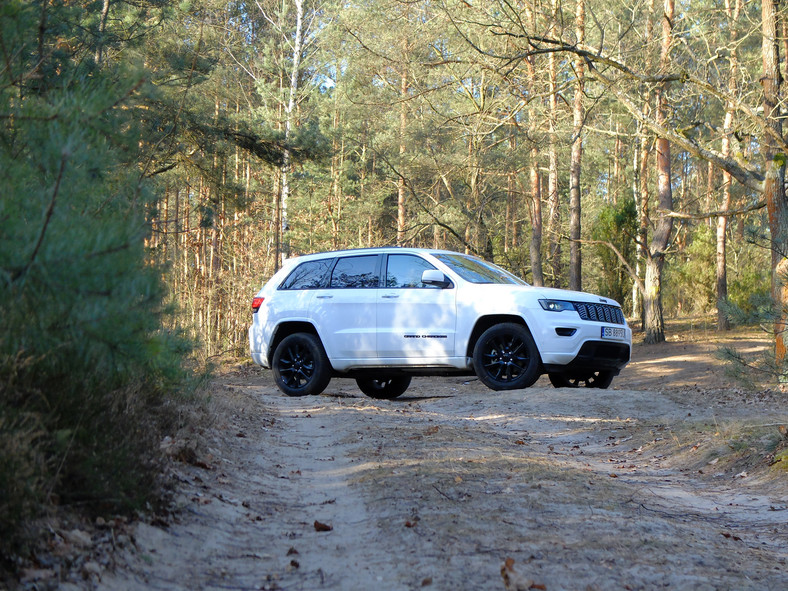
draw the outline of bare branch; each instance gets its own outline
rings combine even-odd
[[[20,276],[26,275],[36,259],[42,245],[53,214],[55,205],[57,199],[67,160],[70,154],[68,149],[64,148],[61,155],[61,161],[52,196],[44,218],[44,222],[36,244],[29,260],[25,267],[20,274]]]
[[[763,208],[768,205],[765,199],[755,204],[742,208],[736,209],[720,210],[711,212],[694,214],[688,214],[672,211],[662,210],[658,210],[658,213],[670,217],[679,219],[696,220],[720,217],[731,217],[752,212]]]

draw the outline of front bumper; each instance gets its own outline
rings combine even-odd
[[[577,317],[563,313],[535,319],[531,326],[536,326],[538,330],[532,332],[539,348],[544,368],[547,373],[580,370],[615,370],[616,374],[630,362],[632,333],[628,325],[584,321]]]
[[[631,346],[627,343],[623,343],[603,341],[587,341],[581,347],[576,356],[567,363],[544,363],[544,368],[548,373],[587,370],[597,371],[604,370],[615,370],[616,374],[629,363],[631,352]]]

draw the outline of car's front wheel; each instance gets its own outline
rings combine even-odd
[[[409,386],[411,381],[411,376],[397,376],[393,377],[380,379],[362,378],[358,378],[356,381],[359,388],[363,393],[372,398],[379,399],[392,399],[396,398],[405,392]]]
[[[565,387],[574,388],[581,387],[605,389],[609,387],[616,374],[611,370],[605,370],[601,371],[590,371],[582,373],[550,373],[548,376],[552,385],[557,388]]]
[[[493,390],[507,390],[527,388],[535,383],[539,377],[541,364],[539,353],[530,331],[525,326],[515,323],[501,323],[488,329],[481,335],[474,348],[473,357],[475,371],[481,382]]]
[[[301,396],[319,394],[328,386],[331,376],[330,364],[319,340],[316,336],[308,333],[296,333],[284,338],[275,349],[272,361],[272,367],[276,383],[280,390],[290,396]]]

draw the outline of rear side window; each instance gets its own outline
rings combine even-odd
[[[297,266],[290,274],[281,285],[279,289],[288,290],[296,290],[317,289],[325,286],[328,273],[333,259],[322,259],[324,260],[311,261],[305,262]]]
[[[378,267],[379,255],[371,255],[369,256],[345,257],[339,259],[332,273],[330,285],[331,288],[376,288],[379,284],[379,276]]]
[[[437,288],[438,286],[429,285],[422,283],[421,279],[422,275],[425,270],[432,270],[436,268],[425,260],[419,257],[411,255],[389,255],[387,264],[386,283],[386,288]]]

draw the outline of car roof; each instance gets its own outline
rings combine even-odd
[[[380,247],[369,247],[329,251],[300,255],[294,257],[290,260],[312,260],[316,259],[340,256],[346,256],[383,253],[442,254],[448,254],[466,256],[473,256],[471,255],[466,255],[454,251],[416,247],[382,246]]]

